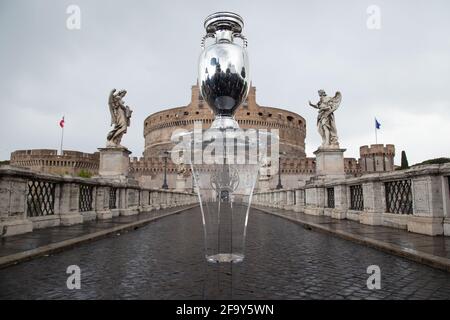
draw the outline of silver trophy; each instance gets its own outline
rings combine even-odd
[[[229,12],[218,12],[208,16],[205,20],[204,25],[206,33],[202,40],[202,52],[199,59],[199,71],[198,80],[201,94],[213,111],[216,117],[224,120],[231,119],[237,109],[247,97],[250,87],[250,79],[248,55],[246,50],[247,44],[247,39],[241,34],[244,24],[242,17],[237,14]],[[209,38],[213,38],[214,42],[209,45],[205,45]],[[235,42],[236,38],[241,39],[242,45]]]
[[[205,254],[207,262],[218,263],[235,263],[243,261],[247,225],[251,199],[259,169],[259,160],[257,153],[259,140],[255,130],[242,130],[233,118],[237,108],[246,100],[250,87],[249,64],[246,50],[247,42],[242,34],[243,20],[239,15],[229,12],[219,12],[206,17],[204,25],[207,33],[202,40],[202,50],[199,60],[199,73],[198,80],[201,94],[215,114],[215,118],[210,128],[197,134],[191,134],[191,147],[194,151],[191,164],[201,209],[205,240]],[[201,142],[194,137],[202,136]]]

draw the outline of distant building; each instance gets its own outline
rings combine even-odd
[[[64,150],[62,155],[58,155],[57,150],[45,149],[35,149],[31,150],[20,150],[12,152],[11,155],[10,165],[15,166],[28,168],[34,171],[65,175],[77,176],[81,173],[87,173],[93,175],[98,174],[99,162],[99,153],[97,152],[92,154],[75,151]]]
[[[251,87],[248,97],[244,103],[237,111],[235,117],[241,128],[246,129],[250,128],[259,129],[278,129],[280,138],[281,167],[282,183],[285,188],[297,187],[301,181],[308,181],[315,173],[315,157],[306,157],[305,149],[306,127],[306,121],[300,114],[274,107],[260,106],[256,101],[256,87]],[[171,151],[173,144],[170,139],[174,130],[179,129],[193,130],[194,121],[201,121],[206,128],[213,122],[213,114],[200,94],[198,86],[194,85],[191,89],[191,100],[188,105],[160,111],[147,117],[144,122],[144,129],[145,149],[141,158],[133,157],[131,164],[131,172],[133,176],[148,186],[159,188],[163,182],[164,162],[162,156],[165,151]],[[360,175],[364,173],[373,171],[370,166],[371,162],[370,158],[375,159],[375,163],[380,163],[381,159],[385,159],[384,165],[378,165],[375,171],[392,171],[395,152],[394,145],[375,145],[371,147],[365,146],[361,147],[361,157],[359,161],[353,158],[345,158],[345,172],[350,175]],[[167,174],[169,187],[174,188],[176,183],[177,169],[175,165],[169,161],[167,167]],[[275,188],[278,181],[277,177],[271,177],[270,188]],[[187,181],[188,186],[191,187],[191,181]],[[364,162],[362,166],[361,158]]]
[[[367,173],[372,172],[378,172],[393,171],[394,169],[395,146],[391,144],[385,146],[381,144],[376,144],[369,146],[360,146],[360,155],[359,164],[361,172]]]
[[[280,138],[281,168],[281,180],[284,188],[295,188],[315,175],[315,157],[306,157],[305,149],[306,127],[306,120],[299,114],[279,108],[262,106],[256,104],[256,87],[251,87],[248,97],[241,107],[237,111],[235,117],[241,128],[268,129],[278,129]],[[163,183],[164,161],[162,156],[165,151],[171,151],[173,144],[170,139],[174,130],[179,129],[193,130],[194,121],[201,121],[205,130],[213,122],[213,113],[200,95],[199,88],[192,85],[191,100],[188,105],[160,111],[147,117],[144,122],[144,129],[145,149],[141,158],[134,157],[130,159],[130,174],[145,186],[159,189]],[[99,153],[84,153],[76,151],[64,151],[64,155],[58,155],[56,150],[37,150],[18,150],[11,154],[11,165],[30,168],[32,170],[60,174],[78,175],[83,171],[94,175],[98,174],[99,162]],[[376,144],[376,145],[360,147],[360,159],[344,158],[345,172],[349,175],[357,176],[366,173],[388,171],[394,170],[395,146],[390,144],[386,145]],[[176,188],[177,167],[169,160],[167,166],[167,175],[169,188]],[[270,177],[269,188],[275,188],[278,182],[278,175]],[[192,188],[192,178],[186,180],[186,188]]]

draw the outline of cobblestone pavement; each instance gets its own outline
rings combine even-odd
[[[39,258],[0,270],[0,299],[215,299],[225,298],[244,299],[450,299],[450,273],[438,270],[322,233],[306,230],[301,226],[281,218],[252,209],[249,222],[246,258],[242,264],[214,266],[203,261],[203,235],[199,208],[194,208],[177,215],[173,215],[136,230],[96,241],[51,256]],[[66,286],[66,267],[76,264],[81,267],[81,290],[69,290]],[[378,265],[381,269],[381,290],[367,290],[366,281],[369,276],[366,272],[368,265]]]

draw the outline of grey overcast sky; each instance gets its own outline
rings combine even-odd
[[[330,95],[339,89],[344,97],[336,118],[341,147],[347,148],[346,157],[357,157],[361,145],[374,143],[374,116],[383,124],[378,137],[379,143],[394,143],[397,149],[396,164],[402,149],[406,151],[411,164],[431,158],[450,155],[450,1],[355,0],[351,1],[256,1],[228,0],[224,1],[64,0],[0,0],[0,65],[2,72],[0,79],[1,96],[0,159],[9,159],[10,152],[17,149],[46,148],[59,149],[60,134],[59,121],[63,114],[66,120],[64,149],[92,152],[105,145],[105,137],[109,129],[108,93],[113,88],[129,90],[125,101],[134,109],[132,124],[123,140],[136,157],[141,155],[144,148],[143,123],[146,116],[159,110],[188,104],[190,97],[190,87],[195,83],[200,39],[204,33],[203,20],[210,13],[223,10],[238,12],[245,20],[244,34],[249,38],[249,52],[253,85],[257,87],[257,100],[260,105],[280,107],[299,113],[307,120],[307,153],[310,157],[321,141],[315,127],[316,111],[306,105],[308,100],[317,101],[317,90],[323,87]],[[67,7],[73,3],[81,8],[81,30],[66,29]],[[380,8],[381,30],[372,30],[367,27],[367,9],[372,4]]]

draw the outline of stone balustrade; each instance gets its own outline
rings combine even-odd
[[[101,178],[82,178],[33,172],[28,170],[3,165],[0,169],[0,237],[30,232],[35,229],[61,225],[70,225],[82,223],[86,221],[108,219],[120,215],[133,215],[144,212],[193,204],[198,202],[197,195],[186,192],[141,188],[133,179],[126,182],[117,182]]]
[[[450,235],[450,163],[440,165],[432,165],[420,166],[405,170],[389,172],[368,174],[359,177],[331,180],[312,180],[303,187],[291,190],[277,190],[255,193],[253,197],[253,204],[305,213],[311,215],[325,215],[337,219],[347,219],[357,221],[363,224],[388,226],[428,235]]]

